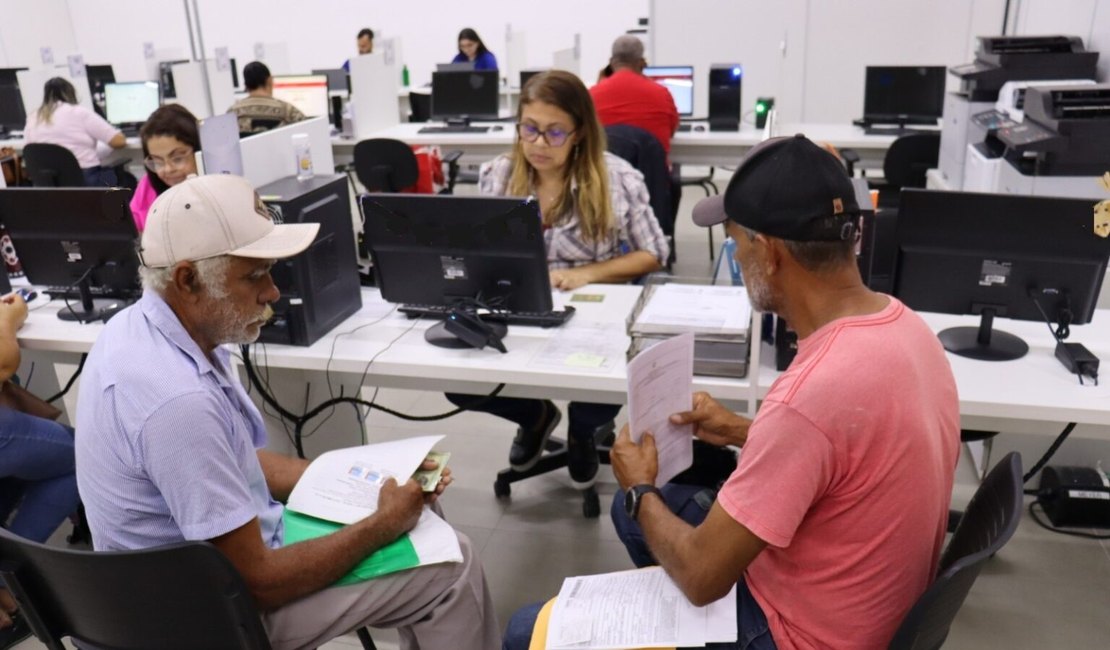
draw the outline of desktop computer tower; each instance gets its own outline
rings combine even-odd
[[[295,257],[277,262],[271,270],[275,283],[282,293],[279,301],[273,305],[274,317],[262,330],[259,341],[308,347],[361,308],[361,297],[347,180],[343,175],[319,175],[301,182],[294,177],[288,177],[257,188],[276,223],[320,223],[320,230],[313,244],[305,251]]]
[[[742,67],[738,64],[712,64],[709,73],[709,105],[708,116],[710,131],[738,131],[740,127],[741,111],[741,93]]]

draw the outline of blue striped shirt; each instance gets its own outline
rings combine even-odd
[[[106,326],[89,354],[82,378],[77,411],[76,436],[77,479],[97,550],[139,549],[188,540],[208,540],[234,530],[258,517],[264,542],[273,549],[282,545],[281,506],[271,497],[256,452],[266,444],[266,429],[259,413],[238,381],[229,379],[229,351],[220,347],[209,360],[162,298],[149,290],[138,303],[120,312]]]

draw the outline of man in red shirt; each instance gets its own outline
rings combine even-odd
[[[645,77],[641,72],[646,66],[642,41],[634,35],[623,35],[614,40],[610,62],[613,73],[589,89],[598,115],[603,126],[622,124],[640,127],[653,134],[659,141],[669,158],[671,139],[679,123],[679,116],[672,97],[666,88]]]

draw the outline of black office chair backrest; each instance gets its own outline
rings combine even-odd
[[[889,647],[893,650],[935,650],[941,647],[947,636],[951,625],[985,562],[1002,548],[1015,532],[1021,517],[1023,484],[1021,458],[1017,452],[1011,452],[996,465],[979,486],[941,558],[938,578],[917,601],[903,620]]]
[[[253,601],[243,581],[231,562],[209,542],[190,542],[141,551],[111,552],[76,551],[33,543],[0,528],[0,574],[18,601],[21,612],[40,641],[52,650],[62,650],[63,636],[104,649],[147,648],[177,649],[210,648],[267,649],[271,647]]]
[[[379,192],[396,193],[415,184],[420,176],[416,157],[410,146],[399,140],[380,138],[359,141],[354,148],[354,164],[356,176],[368,192]]]
[[[663,146],[656,137],[644,129],[631,125],[617,124],[605,127],[608,150],[628,162],[643,174],[653,212],[664,233],[671,237],[674,233],[674,211],[671,199],[671,176]]]
[[[25,145],[22,153],[25,165],[33,187],[82,187],[86,185],[85,177],[75,156],[72,152],[64,147],[53,144],[38,143]]]
[[[410,92],[409,95],[410,111],[409,122],[425,122],[429,121],[431,114],[431,97],[430,93]]]
[[[886,183],[897,188],[911,187],[924,189],[926,181],[926,171],[938,166],[940,139],[940,133],[910,133],[900,137],[892,143],[885,156],[883,170]]]

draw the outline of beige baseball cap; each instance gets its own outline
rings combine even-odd
[[[151,268],[169,267],[181,261],[196,261],[223,255],[262,259],[282,259],[298,254],[310,246],[319,230],[318,223],[292,224],[275,224],[263,202],[247,180],[238,176],[220,174],[191,177],[165,191],[152,204],[141,240],[140,257],[143,264]]]

